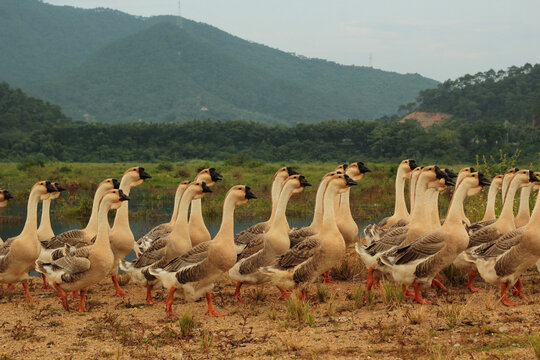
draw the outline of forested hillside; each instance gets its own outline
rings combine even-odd
[[[523,152],[520,161],[538,164],[538,141],[540,134],[538,127],[518,128],[519,142],[507,142],[508,132],[502,123],[469,122],[464,120],[453,119],[423,129],[416,121],[396,122],[350,120],[346,121],[328,121],[315,124],[300,124],[293,126],[274,126],[244,121],[190,121],[182,124],[164,123],[155,124],[143,123],[107,125],[94,123],[72,122],[61,114],[58,107],[25,96],[21,91],[9,89],[6,83],[0,86],[0,134],[2,141],[0,148],[0,158],[4,161],[18,161],[29,156],[51,160],[74,161],[177,161],[187,159],[226,159],[243,162],[253,159],[268,161],[346,161],[356,159],[371,161],[397,161],[403,158],[413,157],[422,162],[475,163],[476,155],[497,156],[499,149],[507,153],[512,153],[519,149]],[[20,123],[23,130],[14,135],[14,128]]]
[[[395,112],[399,105],[413,100],[420,90],[436,86],[437,82],[414,73],[404,75],[365,67],[345,66],[319,59],[309,59],[238,38],[209,25],[186,20],[182,30],[174,26],[176,19],[171,16],[144,18],[104,9],[87,10],[49,5],[35,0],[3,0],[0,7],[0,79],[39,97],[58,104],[74,119],[114,123],[140,120],[181,122],[195,119],[231,120],[238,119],[254,120],[270,123],[292,124],[300,122],[311,123],[331,119],[372,119]]]

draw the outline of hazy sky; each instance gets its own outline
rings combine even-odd
[[[368,65],[371,53],[373,67],[401,73],[418,73],[440,81],[491,69],[505,69],[509,66],[540,62],[540,0],[457,0],[451,1],[429,0],[384,0],[380,1],[348,0],[325,1],[321,0],[181,0],[182,17],[210,24],[242,38],[301,55],[326,59],[345,64]],[[44,0],[50,4],[67,5],[87,8],[106,7],[120,10],[131,14],[146,16],[178,13],[178,0]]]

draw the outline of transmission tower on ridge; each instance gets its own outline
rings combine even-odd
[[[369,55],[369,67],[372,68],[373,66],[373,55],[371,52]]]
[[[177,25],[180,30],[181,28],[182,30],[183,26],[181,14],[181,0],[178,0],[178,8]]]

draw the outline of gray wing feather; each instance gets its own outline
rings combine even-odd
[[[495,228],[491,226],[487,226],[477,231],[469,236],[469,243],[468,248],[479,246],[488,243],[492,242],[499,238],[502,234]]]
[[[71,230],[57,235],[48,240],[42,241],[41,243],[43,248],[50,249],[55,249],[60,248],[67,244],[74,246],[84,241],[84,231],[80,230]]]
[[[319,247],[321,242],[318,238],[314,237],[310,237],[289,250],[284,254],[278,257],[277,267],[281,269],[285,269],[294,267],[302,263],[307,260],[314,255],[315,251]]]
[[[474,250],[474,255],[481,257],[496,257],[503,254],[519,243],[524,232],[524,228],[520,228],[509,232],[506,234],[500,237],[494,242],[488,243],[480,246]]]
[[[391,231],[386,233],[381,239],[370,244],[365,247],[367,253],[373,256],[380,253],[390,250],[390,249],[400,245],[406,239],[408,230],[408,226],[402,226],[404,227],[399,227]]]
[[[434,255],[445,247],[445,238],[442,233],[437,231],[432,233],[427,234],[419,238],[410,244],[406,246],[396,249],[396,258],[393,262],[398,265],[406,264],[416,260],[424,259]]]
[[[303,227],[305,228],[296,229],[292,231],[289,233],[290,245],[291,248],[295,246],[299,243],[303,241],[307,238],[316,234],[314,232],[310,227]]]

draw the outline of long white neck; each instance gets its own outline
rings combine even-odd
[[[492,220],[496,219],[495,207],[496,199],[496,198],[498,191],[499,186],[496,184],[492,184],[489,189],[488,196],[485,213],[483,218],[482,221]]]
[[[218,242],[225,242],[232,246],[234,245],[234,212],[236,205],[236,201],[234,196],[227,196],[224,202],[223,207],[223,211],[221,225],[219,230],[215,237],[214,241]]]
[[[410,223],[416,222],[420,223],[424,221],[429,218],[429,211],[428,207],[426,203],[427,199],[427,188],[428,180],[424,177],[419,177],[416,184],[415,197],[415,204],[411,217]]]
[[[412,214],[413,211],[415,206],[415,196],[416,188],[418,177],[418,175],[413,174],[411,177],[409,184],[409,188],[410,206],[410,213]]]
[[[404,218],[409,216],[409,212],[408,212],[405,200],[404,189],[406,179],[403,174],[400,168],[397,174],[395,184],[395,204],[394,215],[400,218]]]
[[[189,206],[197,190],[195,187],[188,187],[183,194],[180,201],[178,215],[173,229],[170,235],[171,240],[167,246],[168,250],[171,253],[167,256],[177,256],[191,248],[191,242],[188,221],[188,212]]]
[[[286,210],[290,197],[291,197],[295,187],[295,183],[289,182],[283,186],[279,199],[278,204],[276,211],[275,217],[272,223],[272,227],[283,227],[289,229],[289,226],[286,217]]]
[[[428,189],[427,192],[427,200],[429,204],[430,212],[431,226],[433,230],[437,229],[441,227],[439,211],[438,205],[439,191],[436,189]]]
[[[451,201],[443,227],[454,226],[458,226],[462,228],[463,203],[467,195],[468,187],[461,184],[455,190],[453,195]]]
[[[526,228],[527,230],[531,229],[535,232],[537,233],[539,228],[540,228],[540,190],[537,195],[537,199],[528,223],[527,222]]]
[[[285,179],[281,176],[276,176],[272,184],[271,192],[272,210],[271,215],[268,221],[267,222],[267,227],[271,225],[275,218],[278,205],[281,192],[282,191],[283,183]]]
[[[330,183],[326,188],[324,194],[324,213],[323,218],[322,231],[326,231],[339,232],[335,217],[335,204],[336,200],[339,196],[338,191],[338,187],[334,183]]]
[[[345,217],[352,216],[350,208],[350,188],[347,188],[345,192],[341,193],[339,197],[340,200],[339,205],[339,216],[341,217]]]
[[[110,248],[109,233],[110,229],[110,225],[108,219],[108,213],[110,209],[111,205],[111,201],[103,199],[100,204],[97,219],[97,229],[96,240],[93,247],[99,249],[105,249]]]
[[[176,221],[178,214],[178,210],[181,198],[186,188],[185,187],[180,185],[177,189],[175,193],[174,203],[173,206],[174,206],[173,211],[170,222],[169,223],[172,227]]]
[[[520,183],[517,181],[512,181],[508,187],[506,197],[499,217],[496,222],[507,222],[515,226],[513,210],[514,200],[517,190],[520,186]]]
[[[51,199],[47,199],[42,202],[42,209],[41,218],[38,230],[38,234],[42,235],[45,238],[49,238],[55,235],[54,234],[51,224],[50,219],[50,211]]]
[[[40,200],[40,194],[36,191],[31,191],[27,205],[27,215],[24,227],[21,232],[20,236],[35,236],[37,240],[37,207]]]
[[[124,201],[119,208],[116,213],[113,225],[113,229],[119,228],[121,227],[126,229],[130,229],[129,225],[128,206],[128,201]],[[127,196],[129,196],[132,186],[132,182],[129,177],[123,176],[119,187],[124,193]]]
[[[314,214],[312,222],[310,226],[315,229],[319,229],[322,224],[323,218],[323,201],[325,189],[328,182],[328,178],[323,178],[320,183],[317,190],[316,194],[316,198],[314,210]]]
[[[530,194],[532,190],[532,184],[528,184],[530,185],[522,188],[521,189],[520,197],[520,201],[518,213],[516,217],[518,217],[528,222],[528,220],[530,217],[530,211],[529,200]]]
[[[507,197],[507,193],[510,185],[515,175],[507,175],[503,177],[502,186],[502,199],[503,207]]]
[[[104,186],[99,186],[96,190],[93,200],[92,210],[91,211],[91,215],[87,224],[85,231],[93,234],[97,233],[98,221],[98,214],[100,202],[103,195],[107,190]]]

